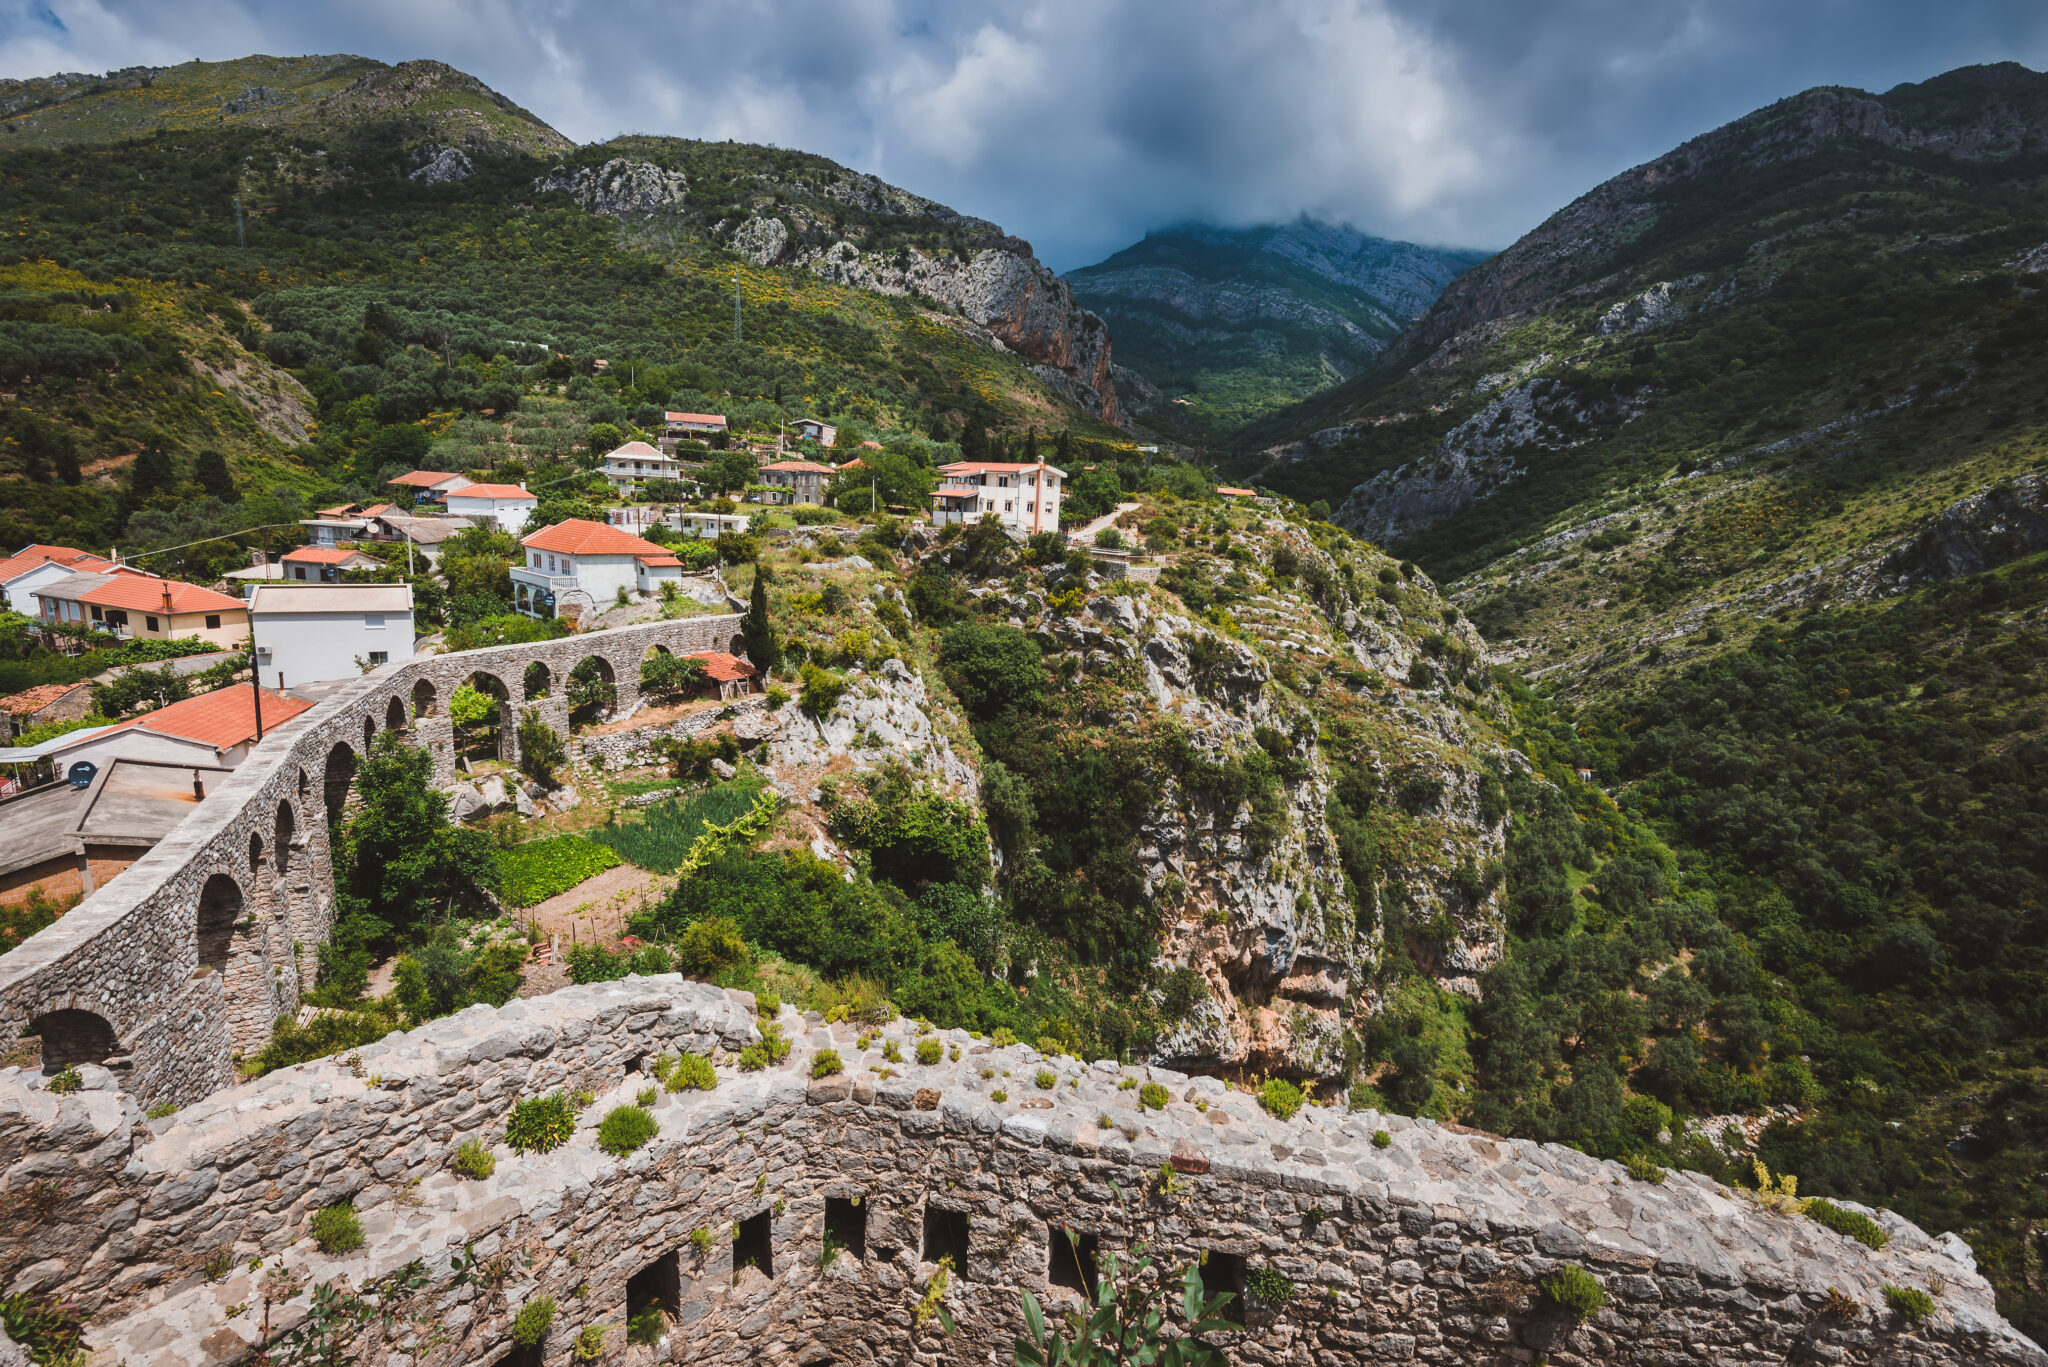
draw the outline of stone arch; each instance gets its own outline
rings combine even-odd
[[[413,714],[416,719],[435,715],[436,701],[436,691],[433,683],[425,678],[420,678],[414,685],[412,689]]]
[[[357,757],[353,749],[345,742],[337,742],[328,752],[323,779],[324,803],[330,820],[338,820],[357,770]]]
[[[528,701],[548,696],[553,684],[553,675],[545,661],[536,660],[527,666],[522,679],[523,698]]]
[[[512,695],[504,680],[488,670],[475,670],[464,679],[461,686],[469,687],[493,700],[496,705],[493,717],[486,721],[456,726],[457,754],[485,754],[511,761],[507,740],[516,727],[512,712]]]
[[[263,866],[264,852],[263,840],[260,833],[252,833],[249,844],[249,866],[252,871],[260,870]]]
[[[613,714],[618,698],[617,674],[610,661],[600,654],[592,654],[581,659],[570,672],[566,691],[570,703],[572,723],[588,723],[602,720]]]
[[[59,1071],[77,1064],[102,1064],[117,1052],[119,1045],[115,1031],[107,1020],[93,1012],[65,1007],[33,1018],[27,1033],[40,1036],[42,1043],[42,1065],[45,1072]]]
[[[197,959],[199,967],[225,976],[230,955],[235,924],[242,914],[244,899],[240,885],[226,873],[215,873],[207,879],[199,898],[196,920]]]
[[[280,800],[275,815],[275,862],[277,874],[282,875],[291,861],[291,843],[295,834],[296,817],[292,807],[288,801]]]
[[[386,729],[393,731],[405,731],[407,719],[404,703],[400,698],[394,696],[388,702],[385,718]]]
[[[744,637],[740,635],[733,635],[725,647],[725,653],[738,657],[746,657],[746,642]]]
[[[651,659],[658,655],[665,656],[672,654],[668,647],[656,641],[649,648],[644,658]]]
[[[375,722],[373,717],[366,715],[363,719],[363,741],[366,754],[374,741],[376,730]]]

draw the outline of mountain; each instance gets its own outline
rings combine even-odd
[[[1485,255],[1390,241],[1303,216],[1293,223],[1236,229],[1189,225],[1156,232],[1100,263],[1067,274],[1077,300],[1112,325],[1120,364],[1134,373],[1132,405],[1151,426],[1205,440],[1354,375],[1370,364],[1401,330],[1427,309],[1444,287]]]

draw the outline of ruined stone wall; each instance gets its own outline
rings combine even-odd
[[[540,1360],[564,1365],[582,1328],[609,1325],[608,1362],[826,1363],[1007,1360],[1024,1287],[1057,1309],[1078,1301],[1049,1280],[1054,1244],[1068,1227],[1111,1250],[1138,1239],[1171,1266],[1210,1253],[1211,1276],[1272,1270],[1299,1288],[1289,1303],[1253,1302],[1249,1329],[1227,1345],[1237,1363],[2000,1363],[2048,1367],[2048,1357],[2001,1321],[1965,1247],[1879,1212],[1893,1239],[1881,1253],[1681,1172],[1656,1185],[1574,1152],[1403,1119],[1312,1108],[1284,1123],[1214,1080],[1040,1056],[944,1031],[939,1063],[917,1063],[915,1026],[898,1021],[861,1050],[855,1026],[782,1015],[797,1044],[783,1065],[749,1075],[731,1067],[732,1052],[755,1034],[746,996],[666,976],[573,988],[495,1010],[480,1006],[338,1059],[286,1069],[151,1123],[112,1089],[53,1097],[34,1076],[0,1072],[1,1277],[64,1295],[91,1313],[89,1344],[131,1365],[221,1363],[248,1354],[260,1336],[264,1289],[249,1259],[299,1281],[360,1285],[418,1260],[426,1279],[385,1342],[357,1345],[361,1359],[431,1367],[500,1361],[516,1311],[545,1294],[561,1307]],[[718,1088],[660,1096],[657,1139],[622,1159],[595,1147],[599,1119],[649,1085],[648,1058],[680,1047],[715,1055]],[[566,1147],[522,1158],[502,1145],[506,1115],[519,1096],[585,1089],[597,1094]],[[1583,1327],[1541,1309],[1533,1283],[1567,1262],[1599,1276],[1610,1303]],[[363,1250],[327,1258],[305,1236],[312,1209],[352,1196],[368,1236]],[[653,1284],[674,1315],[661,1346],[624,1348],[628,1299]],[[1915,1326],[1884,1309],[1885,1283],[1934,1291],[1935,1315]],[[496,1171],[482,1182],[456,1177],[447,1164],[466,1137],[494,1146]],[[821,1265],[827,1218],[864,1225],[861,1252]],[[767,1235],[770,1267],[734,1269],[735,1221]],[[952,1237],[966,1240],[951,1284],[933,1297],[936,1254]],[[272,1309],[272,1336],[300,1323],[305,1290]],[[845,1059],[844,1074],[812,1080],[815,1051],[830,1046]],[[1142,1080],[1168,1087],[1163,1110],[1142,1106]],[[926,1301],[943,1301],[959,1328],[918,1316]],[[1827,1313],[1831,1289],[1854,1315]]]
[[[650,651],[738,650],[738,615],[661,622],[556,640],[396,662],[350,683],[318,706],[271,732],[185,821],[119,877],[0,960],[0,1031],[43,1035],[47,1063],[108,1063],[141,1105],[191,1102],[233,1082],[233,1056],[262,1047],[278,1014],[295,1009],[335,916],[327,819],[346,799],[359,757],[380,730],[399,730],[433,754],[439,783],[455,777],[453,737],[444,709],[457,686],[481,673],[512,706],[501,731],[503,758],[516,762],[516,713],[530,704],[566,733],[565,681],[579,662],[594,656],[616,684],[618,712],[638,702],[639,666]],[[544,694],[526,701],[527,673],[537,663]]]

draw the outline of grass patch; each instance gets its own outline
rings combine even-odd
[[[710,826],[725,826],[749,812],[766,780],[750,770],[686,800],[674,799],[649,805],[639,819],[595,832],[593,838],[625,861],[654,872],[673,873],[682,866],[696,841]]]
[[[621,862],[620,855],[607,845],[580,835],[562,835],[528,842],[498,852],[496,858],[503,899],[512,906],[528,907],[566,891]]]

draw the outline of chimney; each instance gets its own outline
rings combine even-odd
[[[199,774],[195,771],[193,775],[192,785],[195,801],[203,801],[206,795],[205,786]]]
[[[171,581],[167,579],[163,581],[163,612],[165,617],[164,628],[164,633],[167,639],[173,635],[171,618],[173,601],[170,585]]]

